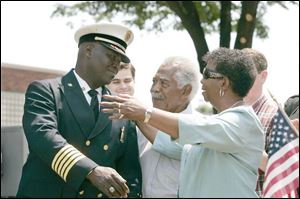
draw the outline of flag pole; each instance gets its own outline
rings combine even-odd
[[[296,128],[291,122],[291,121],[287,115],[285,111],[285,109],[284,111],[281,105],[277,100],[274,95],[273,95],[269,89],[267,89],[267,90],[269,94],[273,100],[277,104],[278,108],[282,113],[284,117],[288,123],[291,128],[295,131],[298,136],[299,136],[299,130],[297,129]]]

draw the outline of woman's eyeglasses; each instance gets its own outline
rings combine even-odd
[[[224,76],[220,73],[214,71],[207,68],[204,68],[203,74],[203,78],[206,79],[222,79]]]

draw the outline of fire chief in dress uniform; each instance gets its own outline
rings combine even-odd
[[[18,190],[17,197],[141,197],[141,171],[139,162],[138,149],[135,126],[129,120],[110,121],[107,114],[100,112],[99,101],[104,100],[101,96],[110,92],[106,87],[118,72],[121,61],[126,63],[131,62],[125,53],[126,47],[133,41],[133,33],[125,26],[107,23],[84,26],[75,33],[75,38],[79,48],[76,67],[63,77],[59,78],[32,82],[26,91],[23,120],[23,127],[28,142],[30,154],[23,168],[22,175]],[[115,114],[119,114],[117,108]]]

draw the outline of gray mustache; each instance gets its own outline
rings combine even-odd
[[[156,93],[151,93],[153,99],[160,100],[164,100],[164,96],[160,95],[162,94]]]

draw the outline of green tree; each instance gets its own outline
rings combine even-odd
[[[202,60],[202,57],[209,49],[204,35],[219,31],[220,37],[219,47],[226,47],[230,49],[231,33],[236,32],[234,48],[240,49],[252,46],[252,41],[254,32],[258,38],[268,38],[268,29],[267,25],[263,23],[263,17],[267,10],[267,7],[277,4],[287,9],[287,4],[299,5],[297,1],[283,2],[285,1],[193,1],[86,1],[84,2],[79,2],[71,6],[58,4],[52,15],[53,16],[74,16],[80,13],[87,13],[92,16],[97,22],[103,19],[112,20],[117,16],[124,16],[124,23],[131,25],[135,25],[140,29],[163,31],[168,28],[172,28],[176,30],[186,29],[193,41],[197,54],[201,73],[205,66]]]

